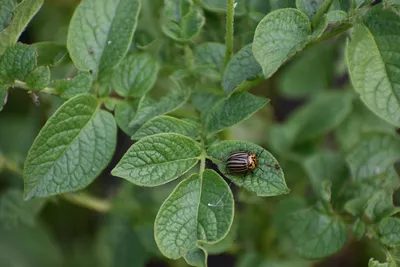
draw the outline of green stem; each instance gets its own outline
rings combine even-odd
[[[100,212],[105,213],[111,209],[111,205],[110,201],[97,198],[86,193],[82,192],[77,192],[75,193],[69,193],[61,194],[60,197],[76,205]],[[7,159],[0,154],[0,165],[2,162],[2,167],[7,170],[11,172],[16,174],[22,178],[23,174],[22,169],[18,165],[18,164],[14,162]]]
[[[111,204],[109,201],[97,198],[94,197],[86,193],[82,192],[78,192],[76,193],[69,193],[61,194],[60,197],[76,205],[86,208],[91,209],[95,211],[104,213],[108,212],[111,208]]]
[[[26,83],[18,80],[17,79],[14,83],[14,87],[18,87],[18,88],[30,91],[33,91],[33,89],[29,87]],[[37,92],[39,92],[49,94],[56,95],[60,95],[60,92],[56,91],[54,88],[46,87],[45,88]]]
[[[234,11],[235,5],[234,0],[228,0],[227,10],[226,27],[226,36],[225,40],[226,44],[225,43],[226,49],[225,58],[224,62],[224,66],[226,66],[230,60],[231,57],[233,52],[233,43],[234,23]]]

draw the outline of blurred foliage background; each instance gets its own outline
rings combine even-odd
[[[344,56],[345,34],[309,49],[287,64],[272,77],[251,89],[252,93],[270,98],[272,103],[251,118],[223,133],[223,138],[246,140],[260,144],[273,153],[281,163],[291,194],[272,198],[260,198],[234,187],[236,204],[234,226],[221,248],[214,247],[215,255],[209,256],[209,266],[234,266],[238,267],[269,266],[295,267],[308,266],[367,266],[369,258],[384,259],[384,255],[374,242],[365,237],[357,241],[352,237],[344,249],[325,260],[307,261],[297,258],[282,228],[284,216],[289,211],[313,204],[316,199],[306,171],[300,159],[319,149],[336,150],[341,146],[352,145],[341,143],[336,130],[330,129],[314,138],[298,144],[288,152],[277,139],[282,136],[273,132],[302,106],[310,100],[329,91],[336,92],[347,92],[354,106],[365,107],[353,96],[354,92],[350,87]],[[153,225],[158,208],[179,181],[154,188],[141,188],[108,174],[133,142],[119,129],[117,149],[111,164],[88,189],[92,194],[113,204],[111,210],[104,212],[91,210],[61,198],[54,198],[41,207],[28,223],[18,223],[19,218],[14,218],[18,227],[0,227],[0,266],[80,267],[95,266],[186,266],[185,260],[169,261],[160,254],[154,240]],[[3,169],[0,175],[0,194],[11,188],[23,188],[20,172],[27,152],[35,137],[48,118],[62,102],[58,97],[40,94],[40,106],[36,106],[25,90],[10,90],[8,103],[0,116],[0,155],[13,165]],[[162,34],[158,21],[162,0],[144,0],[132,50],[141,49],[154,53],[162,63],[161,76],[152,91],[153,95],[162,95],[167,86],[163,81],[183,59],[182,49]],[[28,44],[49,41],[65,44],[69,21],[75,8],[79,1],[67,0],[51,0],[46,2],[19,40]],[[245,14],[235,18],[235,47],[240,47],[252,41],[254,30],[259,20],[271,10],[286,7],[293,7],[294,1],[286,0],[254,1],[248,0]],[[195,43],[202,43],[207,41],[224,42],[225,15],[205,11],[206,24]],[[76,70],[67,58],[63,63],[52,69],[52,79],[74,76]],[[188,105],[177,111],[176,116],[192,111],[193,107]],[[351,113],[350,107],[341,118],[339,124]],[[394,199],[396,203],[399,197],[396,193]],[[210,162],[208,168],[216,168]]]

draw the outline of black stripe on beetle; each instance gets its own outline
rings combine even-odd
[[[259,162],[258,157],[260,155],[261,155],[264,150],[261,151],[261,152],[258,156],[255,154],[247,151],[242,151],[232,152],[229,156],[226,162],[226,169],[229,175],[230,174],[245,174],[248,172],[254,173],[254,171],[258,165]],[[279,170],[281,165],[277,164],[271,165],[272,164],[267,164],[267,166],[272,167],[273,167],[277,170]]]

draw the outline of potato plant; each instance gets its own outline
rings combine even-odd
[[[343,258],[348,266],[391,267],[400,266],[400,220],[397,216],[400,179],[395,163],[400,157],[400,139],[397,131],[400,126],[400,2],[396,0],[151,0],[84,0],[80,1],[0,0],[0,266],[150,266],[155,259],[167,266],[229,266],[248,267],[334,266],[335,259]],[[351,253],[352,247],[364,247],[362,253]]]

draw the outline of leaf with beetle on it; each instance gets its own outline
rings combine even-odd
[[[188,171],[199,161],[201,154],[201,148],[199,144],[193,140],[180,134],[162,133],[143,138],[130,147],[117,165],[112,171],[111,174],[125,179],[135,184],[142,186],[155,186],[167,183],[179,177]]]
[[[49,119],[39,133],[29,151],[23,170],[24,186],[24,194],[27,199],[34,197],[42,197],[80,190],[86,187],[98,176],[111,160],[116,144],[116,124],[112,114],[99,109],[97,101],[93,96],[86,94],[81,94],[64,103]]]
[[[187,262],[194,262],[194,257],[193,252],[196,252],[196,263],[199,257],[198,245],[204,243],[215,243],[224,238],[227,234],[233,222],[234,206],[233,196],[226,182],[215,172],[211,170],[205,170],[201,178],[199,174],[194,174],[180,183],[162,205],[157,215],[155,222],[155,238],[160,251],[167,257],[173,259],[177,259],[190,253]],[[209,203],[216,203],[222,198],[220,205],[210,206]],[[177,229],[173,232],[169,229]]]
[[[236,185],[241,186],[254,193],[259,196],[273,196],[290,193],[290,189],[287,187],[282,169],[276,159],[267,151],[263,148],[255,144],[243,141],[233,141],[222,141],[211,146],[207,149],[207,153],[218,166],[222,173],[235,183]],[[229,156],[234,152],[239,152],[241,151],[255,154],[258,161],[252,173],[252,170],[244,171],[240,173],[229,173],[227,166]],[[241,167],[248,167],[247,164]]]

